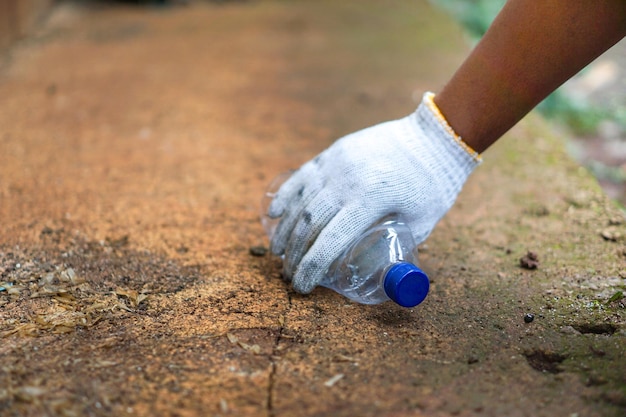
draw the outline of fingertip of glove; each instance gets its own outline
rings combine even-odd
[[[293,279],[292,284],[295,291],[302,294],[308,294],[312,292],[314,288],[318,285],[321,280],[322,272],[314,265],[305,266],[301,265],[298,269]]]
[[[277,194],[273,199],[269,205],[267,209],[267,214],[269,218],[275,219],[280,217],[284,214],[285,208],[284,206],[278,198]]]
[[[316,285],[308,281],[298,280],[297,281],[295,277],[292,284],[293,285],[293,289],[297,292],[301,294],[308,294],[312,292]]]

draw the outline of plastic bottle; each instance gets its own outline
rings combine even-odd
[[[427,276],[416,264],[416,246],[409,228],[399,216],[390,215],[373,224],[360,238],[355,241],[332,263],[320,285],[331,289],[354,301],[364,304],[377,304],[391,300],[404,307],[413,307],[424,301],[429,289],[429,281]],[[267,209],[276,192],[291,173],[286,173],[277,177],[270,185],[264,197],[262,207],[262,223],[270,240],[280,219],[274,219],[267,217]]]

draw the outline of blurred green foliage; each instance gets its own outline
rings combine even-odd
[[[505,0],[431,0],[434,4],[450,13],[455,19],[461,23],[475,40],[478,40],[486,31],[495,17],[506,2]]]

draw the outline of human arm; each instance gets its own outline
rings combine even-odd
[[[478,152],[482,152],[497,140],[548,95],[626,35],[626,0],[549,0],[545,1],[509,0],[505,5],[483,37],[441,92],[435,97],[435,101],[450,124],[466,143]]]

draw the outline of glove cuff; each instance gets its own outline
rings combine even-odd
[[[448,172],[446,174],[452,177],[456,177],[454,182],[461,180],[462,184],[476,167],[482,163],[482,157],[468,145],[461,138],[453,129],[449,124],[439,109],[433,101],[434,93],[426,92],[423,97],[423,101],[412,115],[417,126],[421,128],[426,138],[430,138],[427,144],[434,159],[445,158],[439,161],[441,167]]]
[[[452,205],[466,180],[476,167],[482,163],[482,157],[468,145],[461,138],[451,127],[433,100],[434,94],[428,91],[423,97],[423,101],[413,114],[416,124],[423,132],[425,138],[429,138],[425,144],[428,148],[428,152],[432,164],[433,172],[438,172],[437,176],[440,181],[440,194],[444,203],[448,208]]]
[[[423,96],[423,106],[418,107],[418,118],[428,119],[432,120],[433,118],[439,122],[437,126],[433,126],[440,131],[438,136],[449,136],[478,164],[482,163],[482,158],[480,154],[473,149],[466,143],[462,139],[449,124],[434,101],[435,94],[431,92],[426,92]],[[425,114],[427,109],[431,114]],[[446,135],[441,132],[441,130],[445,131]]]

